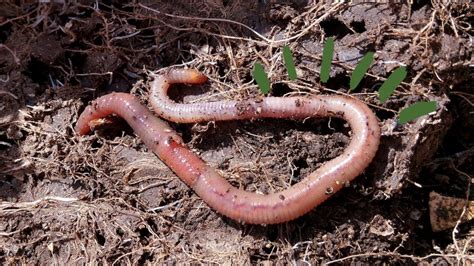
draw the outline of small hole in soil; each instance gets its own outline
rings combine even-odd
[[[146,220],[147,224],[151,227],[151,229],[155,231],[159,231],[158,228],[157,224],[155,223],[153,219],[150,218]]]
[[[426,0],[415,0],[412,5],[412,11],[415,11],[420,9],[426,5],[430,5],[431,7],[431,2]]]
[[[376,116],[381,120],[391,119],[395,117],[395,114],[393,112],[382,110],[377,110],[376,112]]]
[[[31,58],[30,62],[28,64],[27,68],[24,72],[25,75],[31,78],[34,83],[48,83],[49,79],[50,69],[48,65],[40,61],[35,58]]]
[[[153,255],[149,252],[144,252],[138,261],[137,265],[143,265],[148,261],[152,261],[153,259]]]
[[[101,1],[101,9],[104,11],[108,12],[114,9],[121,9],[121,6],[119,2],[118,1],[110,0],[103,0],[105,1]]]
[[[241,78],[242,78],[242,83],[248,83],[252,81],[253,79],[253,77],[250,72],[247,72],[246,74],[245,72]]]
[[[174,127],[175,131],[179,132],[184,142],[186,143],[190,142],[193,138],[193,134],[189,125],[185,124],[175,124]]]
[[[66,51],[66,58],[71,61],[71,63],[74,67],[76,69],[80,69],[83,66],[87,59],[87,54],[83,53],[74,52]],[[77,70],[79,71],[81,70]]]
[[[85,184],[84,180],[79,179],[75,179],[72,184],[72,188],[75,190],[82,189],[90,189],[90,187]],[[89,167],[84,167],[84,169],[81,169],[81,172],[90,173],[94,171],[94,170]]]
[[[150,237],[151,235],[150,231],[145,227],[141,228],[138,231],[139,235],[140,233],[140,238],[142,239],[146,239]]]
[[[132,198],[129,198],[129,204],[132,206],[137,206],[137,202],[136,199]]]
[[[116,230],[116,234],[120,236],[123,236],[124,234],[123,228],[122,230],[120,227],[117,227]]]
[[[96,138],[98,139],[96,139],[92,142],[91,147],[92,148],[96,149],[102,147],[103,143],[103,142],[99,140],[101,139]]]
[[[28,227],[23,230],[23,234],[26,236],[31,236],[31,234],[33,230],[31,227]]]
[[[297,179],[293,179],[293,182],[297,182],[300,175],[302,169],[308,167],[306,160],[301,158],[295,161],[294,164],[296,168],[296,169],[294,173],[294,177],[298,178]],[[294,184],[289,184],[292,185]]]
[[[278,231],[276,227],[274,226],[269,226],[268,229],[267,233],[267,237],[269,241],[275,241],[277,239],[278,235]]]
[[[43,172],[42,172],[38,174],[36,178],[38,182],[39,181],[42,181],[45,177],[45,173]]]
[[[358,33],[362,33],[366,31],[365,24],[365,22],[363,21],[354,21],[350,24],[353,29]]]
[[[320,23],[321,26],[325,32],[327,36],[335,36],[340,39],[347,35],[351,33],[351,30],[343,23],[337,19],[332,18],[334,19],[329,19]]]
[[[12,183],[15,179],[15,177],[11,175],[6,175],[4,179],[4,181],[8,183]]]
[[[105,237],[103,236],[101,232],[97,231],[95,233],[96,239],[99,245],[104,246],[104,245],[106,241]]]
[[[272,87],[271,91],[271,95],[277,97],[281,97],[288,93],[292,92],[291,88],[287,85],[283,83],[275,83]]]
[[[266,254],[271,254],[274,250],[274,246],[271,244],[269,243],[265,245],[262,249]]]
[[[5,144],[0,144],[0,151],[2,151],[10,149],[10,146],[8,144],[12,145],[13,147],[13,143],[10,143],[9,140],[8,142],[6,138],[0,138],[0,141],[5,142]]]
[[[330,78],[326,84],[327,87],[331,89],[336,90],[344,89],[345,93],[349,89],[350,79],[351,78],[347,75],[343,73],[339,73],[334,76],[335,77]]]
[[[375,54],[376,50],[375,43],[368,43],[366,46],[365,50],[362,50],[361,54],[365,55],[365,54],[369,52],[374,52]]]
[[[107,93],[116,92],[123,92],[127,93],[136,81],[136,79],[132,78],[131,77],[127,79],[120,75],[116,75],[113,80],[112,84],[106,83],[105,88],[105,89]],[[119,71],[123,71],[123,68],[119,70]]]
[[[98,35],[93,38],[93,43],[94,45],[98,45],[99,46],[103,44],[103,40],[101,35]]]
[[[226,70],[226,65],[224,63],[220,62],[217,63],[218,69],[218,74],[219,76],[221,81],[224,81],[223,77],[226,75],[228,70]]]
[[[9,36],[10,36],[11,32],[11,24],[7,24],[7,25],[0,27],[0,43],[5,43]]]

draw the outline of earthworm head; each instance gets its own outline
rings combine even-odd
[[[207,81],[207,77],[205,75],[198,71],[193,69],[182,69],[178,70],[174,69],[168,72],[164,77],[167,78],[170,83],[174,83],[195,84],[202,84],[206,82]]]

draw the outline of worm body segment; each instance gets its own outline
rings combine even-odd
[[[125,119],[147,146],[163,161],[214,210],[237,221],[255,224],[273,224],[292,220],[306,213],[324,201],[360,174],[368,165],[375,155],[379,144],[380,130],[376,117],[364,103],[358,100],[342,96],[287,97],[267,97],[257,100],[212,102],[208,103],[182,104],[171,101],[167,96],[169,85],[175,83],[199,84],[206,81],[206,77],[194,70],[173,70],[164,75],[156,76],[152,86],[149,100],[153,108],[158,115],[174,122],[189,123],[208,121],[260,118],[284,118],[301,119],[309,117],[337,117],[346,120],[352,129],[352,140],[344,152],[307,176],[303,180],[287,189],[273,194],[263,195],[240,190],[234,187],[184,145],[179,135],[160,119],[156,117],[132,95],[123,93],[114,93],[100,97],[84,110],[77,123],[76,130],[79,134],[89,133],[89,122],[113,113]]]

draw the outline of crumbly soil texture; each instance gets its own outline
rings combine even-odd
[[[472,23],[474,7],[468,3],[415,1],[411,4],[337,3],[298,0],[286,1],[216,0],[194,1],[135,1],[128,3],[113,1],[14,1],[0,2],[0,263],[5,264],[69,264],[220,263],[229,262],[237,264],[272,263],[320,264],[325,263],[470,264],[474,255],[473,222],[464,222],[440,232],[432,232],[428,204],[430,191],[457,198],[470,198],[474,151]],[[169,97],[184,103],[263,97],[252,77],[252,68],[257,61],[263,65],[270,79],[272,96],[346,94],[366,102],[377,115],[382,129],[381,145],[373,162],[354,182],[301,218],[283,224],[266,226],[242,224],[222,216],[211,209],[152,153],[121,119],[115,118],[99,127],[89,136],[77,136],[73,129],[79,114],[93,99],[114,91],[133,93],[146,105],[151,72],[162,73],[171,68],[195,68],[206,74],[210,81],[202,86],[173,86]],[[280,191],[297,182],[345,149],[352,135],[344,120],[308,118],[302,121],[272,119],[191,124],[171,124],[182,136],[188,146],[234,185],[242,189],[264,194]],[[437,101],[437,111],[404,124],[397,123],[400,110],[420,101]],[[383,82],[398,66],[407,66],[407,77],[386,102],[380,103],[377,92]],[[366,52],[376,52],[373,63],[357,88],[349,92],[349,77]],[[324,40],[334,38],[334,54],[329,81],[322,83],[319,77]],[[298,80],[289,80],[282,53],[285,44],[292,50]]]

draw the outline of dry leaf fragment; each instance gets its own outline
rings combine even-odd
[[[432,229],[435,233],[441,231],[454,227],[459,219],[466,204],[468,204],[466,212],[462,217],[461,222],[466,222],[474,219],[474,201],[467,202],[463,199],[443,196],[435,192],[431,192],[429,196],[429,200],[430,218]]]

